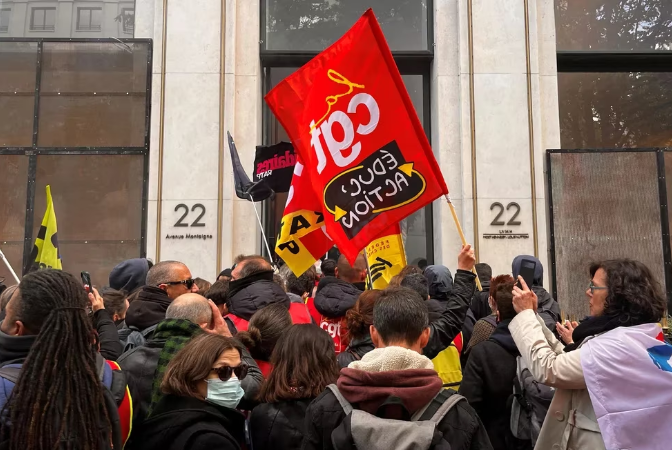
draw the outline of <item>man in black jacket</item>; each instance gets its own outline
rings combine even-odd
[[[466,366],[463,370],[463,379],[458,392],[466,397],[481,419],[495,450],[517,450],[530,449],[530,443],[515,439],[509,427],[511,411],[509,399],[513,391],[513,381],[516,375],[517,364],[516,359],[520,354],[508,328],[509,323],[517,315],[512,304],[513,283],[499,284],[494,294],[497,305],[497,327],[489,339],[478,344],[472,348]]]
[[[414,291],[403,287],[385,290],[374,306],[371,336],[376,348],[342,370],[337,385],[341,395],[355,408],[375,415],[381,406],[392,398],[402,403],[394,410],[398,413],[401,406],[409,416],[424,408],[443,390],[442,382],[429,359],[421,354],[422,350],[431,339],[426,301]],[[320,449],[330,450],[334,448],[332,438],[347,435],[346,415],[332,390],[327,389],[311,403],[306,412],[305,437],[301,448],[305,450]],[[487,435],[478,417],[466,401],[462,400],[455,405],[435,427],[443,434],[441,442],[445,447],[448,443],[452,450],[491,449]],[[449,395],[455,395],[454,391],[446,391]],[[459,324],[455,330],[459,334]]]
[[[344,255],[340,255],[335,271],[336,277],[325,277],[320,280],[314,299],[309,299],[307,304],[313,320],[330,334],[334,343],[337,355],[346,349],[345,335],[345,313],[354,306],[359,296],[365,289],[365,282],[367,274],[366,257],[359,253],[352,267]]]
[[[161,365],[165,368],[171,357],[193,337],[205,331],[231,336],[214,304],[198,294],[185,294],[174,300],[166,311],[165,320],[159,323],[153,336],[146,344],[128,351],[118,358],[118,362],[127,377],[133,401],[134,419],[134,427],[142,422],[149,412],[157,375],[162,375],[159,365],[162,354],[164,355]],[[245,399],[252,400],[256,395],[263,379],[260,371],[251,356],[244,351],[243,359],[250,367],[248,375],[241,383],[246,394]]]
[[[135,346],[136,337],[141,343],[150,338],[159,322],[164,319],[167,308],[174,299],[189,292],[196,293],[198,289],[187,266],[181,262],[173,261],[163,261],[150,268],[147,274],[146,284],[139,292],[137,297],[129,307],[126,313],[125,322],[126,327],[119,330],[119,337],[126,351]]]

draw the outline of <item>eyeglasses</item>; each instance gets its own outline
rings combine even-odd
[[[217,368],[213,368],[212,371],[216,372],[218,376],[221,381],[228,381],[234,373],[239,380],[241,380],[245,378],[248,372],[249,367],[246,363],[242,363],[235,367],[228,366],[224,366]]]
[[[605,287],[602,287],[594,285],[593,281],[591,280],[589,284],[588,290],[589,288],[591,292],[591,295],[594,295],[594,291],[597,290],[605,290],[609,288]]]
[[[163,284],[166,285],[171,285],[184,284],[186,288],[190,290],[194,284],[195,282],[192,278],[184,280],[169,282],[160,283],[159,285]]]

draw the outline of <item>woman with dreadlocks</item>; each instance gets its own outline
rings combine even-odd
[[[61,271],[46,269],[26,275],[7,305],[7,316],[0,326],[0,395],[2,447],[17,450],[65,449],[96,450],[107,448],[121,449],[128,430],[125,423],[130,417],[120,419],[123,403],[128,401],[124,379],[120,405],[115,404],[114,397],[107,387],[120,384],[121,372],[113,370],[114,363],[106,362],[96,351],[95,335],[87,308],[89,301],[81,283],[71,275]]]

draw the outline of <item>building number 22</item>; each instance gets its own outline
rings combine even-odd
[[[516,220],[520,212],[520,205],[514,201],[510,203],[504,208],[503,204],[499,202],[495,202],[491,204],[490,210],[499,209],[499,211],[491,223],[492,226],[516,226],[521,225],[521,222]],[[516,209],[511,217],[506,223],[500,219],[504,213],[505,209],[508,211],[512,208]]]
[[[201,211],[197,218],[190,224],[183,222],[189,213],[189,207],[185,204],[180,204],[176,205],[174,211],[183,210],[184,212],[183,214],[174,225],[176,227],[189,227],[187,226],[196,227],[205,227],[205,223],[199,222],[206,213],[206,209],[204,205],[199,203],[200,204],[194,204],[191,209],[191,213],[198,209]]]

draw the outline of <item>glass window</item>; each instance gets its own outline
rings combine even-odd
[[[40,94],[39,127],[38,145],[48,147],[96,146],[101,147],[143,147],[145,142],[146,96],[148,45],[143,43],[112,44],[108,43],[64,43],[44,42],[42,83]]]
[[[626,73],[558,73],[562,148],[614,148],[672,146],[672,73]]]
[[[77,19],[77,31],[101,31],[102,15],[102,8],[78,8],[77,11],[78,14]]]
[[[334,42],[351,27],[370,6],[377,16],[390,47],[394,51],[429,50],[428,35],[428,0],[263,0],[265,9],[265,49],[270,50],[299,50],[320,51]]]
[[[18,147],[31,146],[33,137],[34,107],[34,93],[36,76],[37,56],[37,44],[25,42],[0,42],[0,66],[2,70],[0,76],[0,147]]]
[[[128,8],[123,8],[118,20],[122,22],[122,28],[124,33],[127,34],[133,35],[134,31],[134,9]]]
[[[32,239],[36,236],[42,220],[46,203],[45,186],[50,185],[57,219],[59,242],[65,271],[77,274],[83,270],[89,271],[99,285],[105,284],[110,271],[120,261],[138,256],[141,251],[141,229],[144,155],[50,155],[37,157],[34,221]]]
[[[31,16],[31,25],[30,27],[31,31],[54,31],[55,25],[56,8],[33,8]]]
[[[28,157],[21,155],[0,155],[0,205],[0,247],[15,271],[20,275],[22,270],[25,227],[27,179],[28,169]],[[5,277],[7,285],[12,285],[11,275],[4,263],[0,262],[0,280]]]
[[[666,0],[555,0],[557,46],[558,50],[565,51],[597,50],[622,51],[672,50],[672,1]]]
[[[400,226],[405,245],[407,260],[409,264],[417,264],[422,260],[428,261],[428,246],[434,246],[431,240],[431,229],[427,230],[426,208],[416,212],[401,222]],[[280,224],[287,198],[287,193],[277,193],[265,207],[265,212],[268,216],[266,221],[267,235],[270,239],[271,245],[275,243],[274,238],[280,234]],[[421,122],[424,122],[424,90],[423,75],[401,75],[404,83]],[[282,141],[290,141],[284,129],[269,111],[269,143],[276,143]],[[270,86],[273,87],[296,70],[296,68],[269,68]]]
[[[11,14],[11,8],[1,8],[0,11],[0,33],[5,33],[9,31],[9,25]]]

